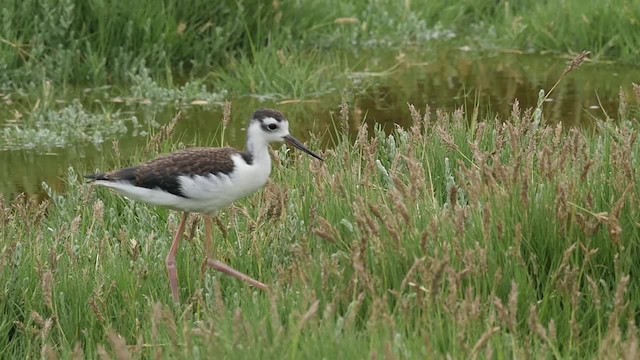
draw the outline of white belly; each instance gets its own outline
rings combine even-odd
[[[162,206],[183,211],[208,214],[212,214],[235,201],[253,193],[265,185],[271,172],[271,158],[255,161],[250,166],[238,155],[233,157],[234,165],[234,171],[229,174],[222,174],[203,176],[180,176],[179,181],[184,198],[156,188],[152,189],[137,187],[127,182],[95,181],[96,184],[107,186],[128,197],[152,205]]]

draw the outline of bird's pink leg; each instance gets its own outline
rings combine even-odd
[[[165,261],[168,273],[172,294],[175,302],[179,304],[178,278],[176,262],[176,258],[179,247],[179,244],[184,232],[185,226],[188,216],[188,212],[183,212],[182,218],[180,222],[179,226],[172,243],[171,248],[167,256]]]
[[[252,286],[253,286],[262,290],[266,290],[269,288],[264,284],[233,268],[223,263],[212,258],[213,254],[211,253],[212,245],[212,235],[213,221],[211,215],[205,215],[205,253],[206,259],[203,265],[202,270],[204,271],[206,267],[209,267],[226,274],[237,279],[245,282]]]

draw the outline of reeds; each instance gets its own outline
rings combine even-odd
[[[515,103],[510,122],[482,121],[467,122],[464,112],[438,112],[434,121],[429,108],[422,113],[410,106],[413,122],[407,130],[359,132],[354,143],[345,138],[324,154],[327,161],[319,165],[295,153],[277,153],[280,160],[266,189],[218,215],[214,244],[217,255],[241,270],[263,279],[272,287],[268,295],[211,272],[200,277],[201,241],[188,241],[178,259],[185,304],[172,306],[162,259],[169,245],[170,231],[164,224],[175,216],[83,185],[71,169],[68,176],[69,191],[62,196],[49,189],[49,199],[40,204],[24,200],[0,203],[0,263],[4,269],[0,281],[0,330],[9,335],[0,338],[0,349],[15,356],[140,358],[153,356],[200,357],[205,350],[227,357],[283,358],[354,357],[414,358],[431,355],[459,357],[632,357],[637,355],[637,325],[634,317],[640,302],[637,259],[638,178],[634,159],[640,155],[636,123],[623,119],[594,132],[535,123],[532,110],[521,112]],[[153,140],[147,151],[156,153],[171,125]],[[348,131],[348,113],[356,113],[343,105],[340,131]],[[193,238],[201,238],[203,232],[191,231]]]

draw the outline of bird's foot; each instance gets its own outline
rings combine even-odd
[[[208,258],[206,258],[201,268],[201,276],[203,276],[205,271],[209,268],[219,271],[236,279],[245,282],[254,287],[258,288],[262,290],[268,290],[268,286],[235,269],[219,261]]]

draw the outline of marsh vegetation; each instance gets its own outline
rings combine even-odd
[[[15,358],[271,358],[637,358],[640,303],[640,272],[638,141],[640,36],[634,35],[640,5],[630,1],[541,3],[530,1],[462,1],[457,3],[410,1],[345,2],[171,1],[106,2],[61,0],[3,3],[0,39],[0,194],[0,357]],[[320,149],[326,161],[318,164],[284,147],[273,148],[274,172],[266,188],[217,215],[214,250],[223,261],[270,284],[272,291],[262,292],[211,271],[200,277],[203,231],[192,219],[179,259],[182,305],[173,304],[163,261],[180,214],[134,202],[83,183],[82,173],[127,166],[185,146],[243,145],[246,117],[258,106],[276,106],[290,117],[292,129],[313,149]],[[222,125],[221,109],[229,100],[233,119]],[[178,122],[170,122],[178,110],[187,115]],[[583,49],[591,51],[589,58],[574,56]]]

